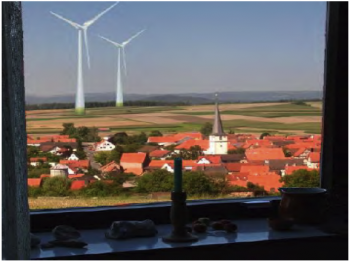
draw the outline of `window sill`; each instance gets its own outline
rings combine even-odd
[[[260,219],[240,220],[234,220],[238,227],[237,233],[229,234],[223,231],[213,231],[203,234],[197,234],[199,237],[199,241],[192,243],[175,243],[167,244],[162,241],[162,237],[170,233],[172,229],[170,225],[157,225],[158,236],[150,238],[137,238],[125,240],[118,240],[106,239],[104,235],[106,229],[85,230],[81,230],[82,240],[88,243],[87,249],[77,249],[58,247],[50,249],[43,249],[37,248],[31,250],[31,259],[89,259],[88,256],[99,257],[106,255],[117,254],[114,258],[120,257],[122,253],[132,253],[152,251],[176,250],[187,251],[183,249],[193,249],[191,253],[202,247],[228,246],[230,250],[232,244],[244,247],[244,243],[251,243],[248,248],[252,246],[252,244],[260,242],[269,242],[285,240],[292,240],[313,239],[313,243],[316,238],[325,238],[335,236],[332,234],[325,233],[314,227],[306,226],[295,226],[292,230],[283,232],[274,231],[269,228],[266,219],[258,218]],[[43,244],[53,239],[52,232],[34,234],[39,237]]]
[[[160,203],[138,204],[115,206],[94,207],[78,208],[56,209],[30,211],[31,231],[32,233],[51,231],[55,226],[64,224],[72,226],[79,230],[84,229],[102,229],[108,227],[114,220],[141,220],[150,219],[154,221],[157,225],[170,223],[170,210],[171,202],[158,202]],[[200,200],[192,200],[187,202],[187,206],[189,213],[189,220],[194,220],[201,217],[208,217],[212,219],[242,219],[251,217],[256,218],[263,218],[267,217],[271,200],[280,200],[280,197],[254,197],[256,198],[232,199]],[[87,214],[89,218],[86,218]]]

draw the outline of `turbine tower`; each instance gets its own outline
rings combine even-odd
[[[108,8],[103,11],[90,20],[89,20],[81,25],[71,21],[53,12],[49,13],[66,22],[78,30],[78,56],[77,79],[77,89],[75,105],[75,110],[76,114],[81,115],[85,114],[85,105],[84,92],[83,80],[82,57],[82,50],[83,46],[82,42],[82,38],[84,38],[85,47],[87,59],[87,65],[90,70],[90,60],[88,43],[87,34],[88,28],[98,20],[102,16],[120,2],[116,2]]]
[[[142,33],[142,32],[146,30],[144,29],[131,37],[127,40],[120,44],[110,40],[104,37],[100,36],[99,37],[114,45],[114,46],[118,48],[118,55],[117,76],[117,80],[116,89],[117,87],[116,94],[116,107],[123,107],[123,91],[122,87],[121,68],[120,64],[121,60],[121,56],[123,57],[123,61],[124,73],[126,77],[127,72],[126,68],[125,51],[125,47],[135,38]]]

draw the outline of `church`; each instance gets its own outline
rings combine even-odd
[[[228,138],[226,134],[224,132],[220,115],[219,107],[216,99],[215,108],[215,115],[212,133],[209,137],[209,147],[207,151],[204,151],[204,154],[211,155],[219,154],[220,155],[229,153],[228,152]]]

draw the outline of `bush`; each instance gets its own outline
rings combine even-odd
[[[28,197],[31,197],[35,198],[42,195],[42,188],[40,187],[36,187],[28,186]]]
[[[162,170],[156,170],[151,173],[147,173],[142,176],[137,178],[136,183],[137,181],[137,185],[135,188],[136,192],[142,193],[159,192],[165,192],[170,191],[173,189],[174,181],[173,174],[165,170],[160,169]]]
[[[53,177],[51,178],[47,178],[43,179],[42,187],[42,191],[43,195],[48,196],[55,196],[60,197],[65,196],[69,196],[71,192],[70,189],[71,184],[71,180],[68,179],[63,177]]]
[[[93,183],[91,183],[86,187],[81,189],[79,194],[86,197],[103,197],[120,195],[120,194],[123,190],[122,186],[118,183],[114,182],[110,184],[109,183],[105,183],[102,181],[97,181]]]
[[[217,194],[218,192],[216,188],[214,180],[213,180],[202,172],[185,172],[183,175],[183,189],[189,196],[209,194]]]

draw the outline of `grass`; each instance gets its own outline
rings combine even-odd
[[[170,198],[164,197],[158,199],[151,199],[147,195],[139,196],[127,196],[105,197],[84,198],[56,197],[48,197],[28,198],[30,210],[49,209],[65,208],[78,207],[85,207],[108,206],[116,206],[126,204],[141,203],[143,204],[170,201]],[[200,196],[188,197],[188,200],[208,199],[231,198],[231,196],[225,195],[220,195],[216,196]]]
[[[50,120],[60,120],[64,119],[67,122],[74,122],[75,119],[84,118],[89,119],[93,122],[94,118],[103,117],[108,117],[111,122],[115,122],[114,126],[107,126],[99,125],[98,128],[108,127],[111,132],[125,131],[129,133],[149,132],[153,130],[161,130],[162,133],[184,132],[193,131],[199,131],[204,122],[212,122],[212,119],[205,119],[195,116],[206,115],[214,116],[214,112],[209,109],[205,111],[186,111],[189,107],[193,108],[197,106],[166,106],[138,107],[134,106],[132,107],[114,107],[92,108],[86,109],[86,115],[80,116],[75,115],[73,109],[50,113],[49,111],[42,114],[39,110],[37,114],[32,114],[40,117],[27,119],[28,123],[27,130],[29,134],[48,134],[59,133],[62,129],[54,128],[50,128]],[[252,107],[238,109],[236,110],[232,109],[220,112],[223,115],[234,115],[251,116],[265,118],[309,116],[322,116],[321,109],[315,107],[286,103],[266,106],[261,106],[252,104]],[[223,121],[224,128],[227,130],[231,128],[243,128],[238,131],[243,133],[243,129],[252,132],[258,132],[262,129],[272,132],[284,131],[303,131],[307,133],[320,133],[321,127],[321,123],[310,122],[304,123],[298,123],[270,122],[246,120],[238,120],[233,120]],[[118,125],[118,120],[128,120],[138,122],[142,122],[142,120],[129,119],[127,114],[147,114],[152,117],[152,113],[158,113],[165,112],[173,113],[174,119],[184,121],[183,123],[175,123],[164,124],[160,119],[159,124],[147,122],[146,117],[144,124],[137,125],[130,122],[130,125]],[[30,122],[34,123],[36,121],[43,122],[47,121],[47,127],[39,128],[36,126],[31,127]],[[51,115],[55,118],[47,118]],[[160,116],[172,118],[171,116]]]
[[[319,134],[321,131],[321,123],[287,123],[289,124],[274,122],[260,122],[256,121],[240,120],[234,120],[230,121],[225,121],[224,124],[225,128],[232,128],[239,127],[248,128],[250,127],[254,128],[270,130],[298,130],[307,131],[312,133]]]

